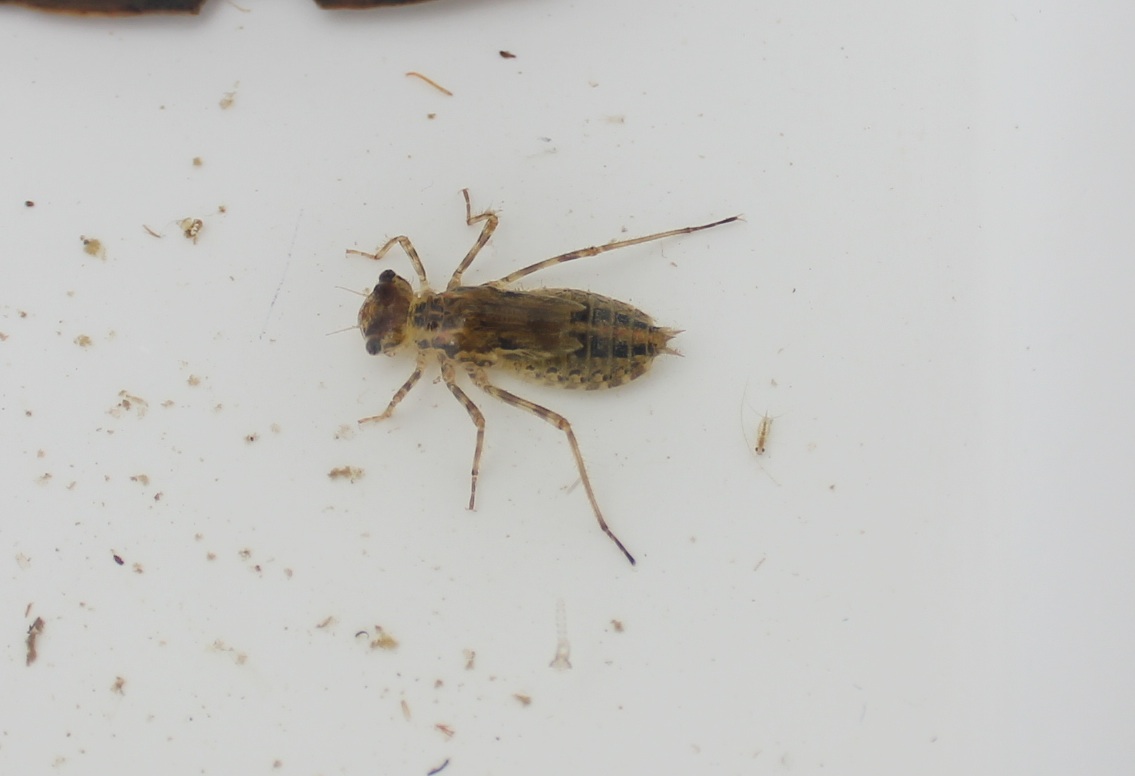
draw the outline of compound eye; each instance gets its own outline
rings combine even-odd
[[[372,338],[367,340],[366,347],[367,352],[371,355],[377,355],[382,351],[381,344],[378,338]]]

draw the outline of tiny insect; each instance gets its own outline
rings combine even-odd
[[[462,276],[496,229],[500,219],[492,210],[473,215],[468,189],[463,190],[467,225],[483,224],[479,238],[456,268],[442,293],[431,290],[418,253],[406,235],[393,237],[373,254],[352,250],[347,253],[379,260],[396,244],[407,254],[419,280],[418,292],[392,270],[385,270],[359,310],[358,325],[370,354],[393,355],[412,346],[416,351],[416,367],[381,414],[359,420],[360,424],[386,420],[419,380],[432,354],[437,358],[446,387],[465,409],[477,429],[468,509],[474,508],[486,423],[480,410],[457,383],[457,370],[464,371],[472,383],[490,396],[532,414],[565,433],[589,501],[601,529],[634,565],[635,559],[609,527],[601,511],[588,476],[578,442],[569,422],[561,415],[491,384],[487,369],[504,366],[531,381],[557,387],[591,390],[621,386],[646,373],[657,355],[676,352],[667,346],[678,330],[657,326],[649,315],[625,302],[581,290],[562,288],[543,288],[521,291],[508,289],[515,281],[549,267],[625,247],[704,230],[738,220],[740,216],[575,250],[524,267],[496,280],[474,286],[462,286]]]
[[[763,455],[766,450],[766,445],[774,418],[770,417],[766,412],[762,417],[760,424],[759,424],[755,449],[756,454]]]

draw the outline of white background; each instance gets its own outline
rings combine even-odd
[[[448,774],[711,773],[1119,773],[1133,762],[1132,367],[1132,9],[1120,2],[1071,11],[1056,3],[828,3],[452,0],[367,12],[325,12],[305,0],[212,0],[198,18],[80,19],[0,6],[0,435],[0,772],[423,774],[449,759]],[[649,377],[611,393],[518,389],[573,421],[609,522],[640,560],[633,570],[595,525],[560,432],[474,392],[489,421],[477,512],[465,511],[474,430],[463,410],[429,374],[385,425],[355,429],[355,419],[381,411],[413,363],[368,356],[353,325],[360,298],[385,265],[413,276],[399,253],[379,265],[343,253],[407,233],[439,286],[477,235],[465,222],[460,188],[501,213],[501,229],[465,278],[475,284],[565,250],[744,213],[746,222],[563,266],[527,280],[589,289],[628,300],[684,332]],[[766,455],[751,450],[762,413],[776,417]],[[550,668],[561,626],[571,648],[571,671]],[[27,626],[44,619],[36,663],[25,666]],[[206,221],[196,246],[176,226],[186,216]],[[400,642],[393,652],[369,648],[377,625]],[[346,464],[366,471],[354,484],[327,476]],[[80,235],[102,241],[105,260],[84,254]],[[454,92],[449,98],[405,72],[423,72]]]

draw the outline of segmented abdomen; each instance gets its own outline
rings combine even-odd
[[[565,341],[571,344],[559,353],[538,359],[526,358],[504,359],[499,363],[510,366],[522,376],[535,381],[560,387],[592,390],[613,387],[624,384],[646,373],[657,354],[675,352],[667,348],[667,341],[678,333],[674,330],[656,326],[649,315],[627,303],[601,295],[573,289],[540,289],[529,293],[571,300],[583,307],[572,314],[563,331]]]

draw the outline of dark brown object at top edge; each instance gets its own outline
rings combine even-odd
[[[111,15],[137,15],[151,13],[173,13],[198,14],[206,0],[0,0],[0,3],[16,4],[51,12],[82,14]],[[316,0],[317,4],[323,9],[359,9],[383,6],[414,4],[425,0]]]

